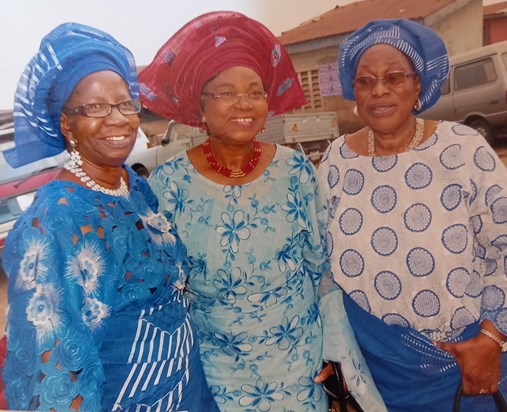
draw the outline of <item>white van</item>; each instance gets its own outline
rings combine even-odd
[[[450,69],[449,76],[442,87],[442,95],[435,105],[421,114],[421,117],[431,119],[457,121],[470,126],[477,130],[487,139],[490,144],[497,138],[507,137],[507,41],[503,41],[450,57]]]

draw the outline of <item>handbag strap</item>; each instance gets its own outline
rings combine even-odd
[[[354,411],[359,412],[364,412],[358,402],[346,388],[346,382],[343,373],[341,369],[341,363],[337,362],[332,362],[333,368],[338,380],[339,392],[338,402],[339,402],[340,411],[348,411],[347,404],[348,403],[351,405]]]
[[[495,404],[497,408],[498,412],[507,412],[507,405],[499,389],[496,393],[492,394]],[[461,382],[460,383],[455,394],[454,401],[453,412],[460,412],[461,399],[463,390]]]

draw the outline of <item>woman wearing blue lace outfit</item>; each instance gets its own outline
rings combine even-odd
[[[420,119],[417,115],[437,102],[449,68],[446,48],[441,38],[430,28],[408,20],[374,20],[350,35],[340,46],[339,71],[344,97],[356,101],[357,111],[367,126],[352,134],[341,136],[332,143],[319,166],[332,216],[328,229],[328,248],[334,277],[343,289],[347,314],[373,377],[389,411],[410,412],[426,411],[441,412],[453,410],[453,398],[460,384],[466,396],[461,403],[464,411],[496,411],[491,393],[507,391],[507,354],[502,352],[507,331],[507,173],[501,161],[481,135],[465,125],[450,122]]]
[[[19,219],[8,236],[3,254],[5,271],[9,277],[8,290],[9,310],[7,323],[8,345],[6,364],[2,372],[9,409],[117,411],[135,410],[192,411],[218,411],[205,380],[193,325],[189,317],[187,299],[182,295],[188,268],[185,248],[163,215],[157,212],[157,201],[146,182],[124,164],[135,142],[139,121],[140,106],[135,62],[130,52],[109,35],[93,28],[74,23],[66,23],[57,27],[42,40],[39,51],[27,67],[20,81],[15,98],[15,148],[5,154],[8,162],[15,167],[68,150],[71,156],[57,179],[39,189],[32,205]]]
[[[286,50],[263,25],[240,14],[231,12],[215,12],[200,16],[185,25],[160,50],[152,63],[140,73],[141,99],[150,110],[186,124],[207,128],[209,138],[205,143],[177,155],[154,171],[149,181],[163,209],[169,213],[188,251],[191,264],[188,286],[191,313],[198,327],[201,354],[207,379],[220,409],[224,411],[328,411],[328,402],[321,386],[314,379],[321,368],[323,358],[338,360],[341,352],[352,365],[352,358],[357,361],[351,373],[358,379],[350,382],[368,411],[382,405],[381,397],[366,382],[371,383],[348,325],[336,316],[327,317],[321,311],[318,291],[326,263],[325,244],[320,230],[326,226],[327,214],[313,164],[298,151],[255,140],[267,118],[298,107],[306,101]],[[333,328],[324,328],[324,333],[335,334],[329,341],[328,357],[323,349],[323,323],[336,321]]]

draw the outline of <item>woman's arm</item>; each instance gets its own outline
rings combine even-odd
[[[79,264],[79,243],[87,229],[84,225],[77,230],[67,204],[51,205],[40,201],[18,223],[9,235],[4,252],[5,270],[9,277],[8,351],[3,377],[6,383],[6,395],[11,409],[39,408],[45,410],[77,409],[81,407],[89,409],[100,409],[101,387],[103,379],[102,365],[99,359],[95,343],[83,320],[87,307],[80,281],[91,268]]]

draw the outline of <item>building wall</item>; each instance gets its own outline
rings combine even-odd
[[[441,37],[446,45],[449,55],[453,55],[477,48],[482,47],[483,25],[483,9],[482,0],[476,0],[448,14],[439,16],[439,12],[425,20],[425,23],[434,29]]]
[[[336,65],[338,57],[338,45],[317,49],[303,53],[291,54],[291,58],[298,75],[309,104],[295,112],[312,112],[335,111],[338,118],[340,133],[347,133],[352,132],[362,127],[362,122],[351,112],[354,106],[353,102],[345,100],[342,96],[334,96],[326,97],[321,95],[320,90],[319,66],[331,63]]]
[[[501,17],[492,18],[485,20],[484,25],[484,45],[495,43],[507,40],[507,16],[499,16]]]
[[[336,111],[341,133],[348,133],[356,131],[363,126],[363,122],[352,113],[354,102],[346,100],[340,95],[327,97],[321,95],[319,88],[320,83],[319,74],[319,66],[337,62],[338,56],[338,46],[345,36],[337,36],[336,39],[315,40],[299,45],[291,45],[287,48],[308,100],[308,104],[294,112],[307,112]],[[456,0],[454,8],[448,9],[440,14],[436,13],[422,23],[432,27],[443,39],[451,55],[482,46],[483,25],[482,20],[482,0],[467,1],[463,0]]]

